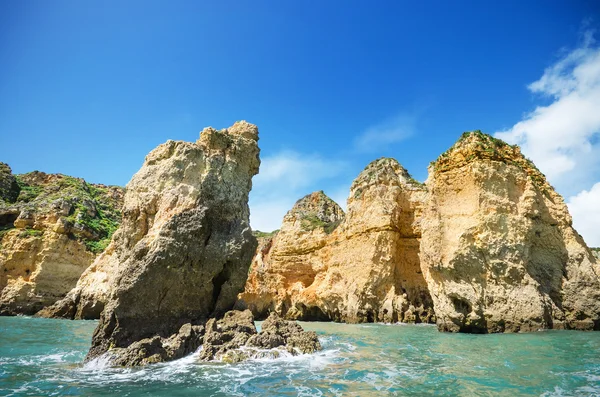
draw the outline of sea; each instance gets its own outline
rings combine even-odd
[[[110,368],[102,359],[83,364],[83,359],[89,347],[96,321],[75,321],[22,317],[0,317],[0,395],[7,396],[334,396],[600,396],[600,332],[548,331],[520,334],[501,334],[479,335],[441,333],[432,325],[382,324],[343,324],[323,322],[300,322],[305,329],[316,331],[324,349],[316,354],[296,356],[283,355],[276,359],[259,359],[237,364],[207,363],[198,361],[199,351],[176,361],[137,368]]]

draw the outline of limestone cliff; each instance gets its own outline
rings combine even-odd
[[[10,166],[6,163],[0,162],[0,205],[4,205],[8,203],[14,203],[18,198],[20,192],[20,188],[17,181],[16,177],[12,173]]]
[[[0,315],[32,314],[64,297],[75,285],[81,274],[91,263],[99,251],[105,247],[118,224],[123,197],[123,189],[119,187],[90,184],[81,179],[59,174],[46,174],[38,171],[15,176],[6,164],[0,162]]]
[[[591,252],[574,229],[565,203],[534,165],[521,154],[519,148],[477,131],[465,134],[455,145],[431,164],[427,183],[428,191],[422,216],[421,267],[433,299],[439,330],[458,332],[511,332],[536,330],[541,328],[600,329],[600,268]]]
[[[412,179],[406,170],[395,160],[384,158],[370,163],[352,184],[348,204],[348,212],[345,216],[341,209],[321,192],[311,194],[298,201],[284,218],[280,231],[270,239],[263,242],[255,257],[244,293],[240,295],[239,307],[248,307],[259,317],[265,317],[269,311],[293,319],[357,322],[385,321],[426,322],[434,321],[432,303],[419,264],[419,251],[420,227],[418,219],[426,192],[424,187]]]
[[[251,179],[259,170],[258,127],[245,122],[238,122],[231,127],[220,131],[210,128],[203,130],[197,142],[169,141],[157,147],[146,158],[142,167],[127,185],[122,222],[106,252],[92,265],[97,269],[111,269],[108,278],[108,299],[93,338],[88,360],[98,356],[113,348],[124,348],[148,338],[157,338],[155,344],[177,334],[182,326],[188,324],[192,327],[202,323],[210,316],[220,315],[232,307],[247,278],[248,269],[257,244],[249,226],[248,194],[251,188]]]

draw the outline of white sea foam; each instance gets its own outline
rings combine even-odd
[[[110,367],[110,354],[106,353],[102,355],[91,360],[87,362],[83,365],[82,369],[86,371],[94,371],[103,370]]]
[[[565,354],[563,340],[549,334],[556,345],[543,344],[545,355],[548,349],[562,360],[559,368],[552,363],[536,359],[535,353],[541,348],[517,340],[510,343],[521,343],[519,348],[532,354],[512,356],[510,348],[490,357],[459,348],[472,339],[458,335],[452,338],[434,331],[403,326],[395,329],[374,324],[359,326],[352,325],[310,324],[318,331],[323,350],[314,354],[295,356],[281,350],[277,356],[265,353],[248,361],[232,364],[199,361],[200,350],[179,360],[149,365],[141,368],[117,368],[109,366],[105,356],[85,364],[78,364],[85,353],[85,346],[75,351],[46,350],[46,354],[34,354],[0,357],[0,378],[20,380],[3,390],[11,395],[130,395],[145,394],[162,395],[188,393],[194,395],[289,395],[318,396],[407,394],[418,395],[432,385],[440,386],[441,395],[467,395],[477,389],[483,394],[508,396],[517,387],[535,390],[527,395],[546,396],[600,395],[600,362],[584,352],[580,362]],[[591,351],[598,351],[599,340],[589,336],[577,339],[580,334],[564,334],[564,338],[568,337],[587,342]],[[474,339],[479,351],[489,343],[489,338]],[[499,382],[487,383],[485,377],[489,372],[494,370]],[[537,376],[547,380],[545,384],[534,385],[532,379]],[[522,378],[513,375],[523,368],[528,375]],[[500,380],[506,382],[506,388],[499,384]]]

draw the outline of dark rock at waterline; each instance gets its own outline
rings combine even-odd
[[[132,344],[126,348],[114,348],[108,351],[110,364],[116,366],[139,366],[178,359],[183,357],[196,351],[201,344],[205,328],[201,325],[194,325],[187,323],[182,326],[177,334],[175,334],[168,338],[162,338],[158,336],[143,339]]]
[[[184,324],[176,334],[166,338],[157,335],[137,341],[125,348],[111,348],[105,353],[111,366],[140,366],[178,359],[197,351],[202,344],[200,360],[205,361],[240,362],[248,359],[266,357],[277,358],[283,352],[293,355],[314,353],[322,348],[315,332],[303,330],[301,326],[295,322],[281,319],[277,314],[273,313],[264,322],[262,331],[257,333],[252,314],[249,310],[243,311],[232,310],[228,312],[220,319],[213,318],[208,321],[205,326],[201,325]]]
[[[221,320],[211,319],[207,324],[200,359],[206,361],[217,360],[227,362],[238,362],[253,358],[266,357],[278,357],[281,350],[293,355],[313,353],[322,349],[316,333],[311,331],[304,331],[300,325],[295,322],[281,319],[276,313],[272,313],[264,322],[260,334],[254,326],[252,313],[248,310],[243,311],[231,310]]]

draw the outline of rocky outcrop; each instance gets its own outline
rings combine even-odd
[[[591,252],[574,229],[565,203],[534,165],[521,154],[519,148],[477,131],[466,134],[448,151],[431,164],[427,184],[428,192],[422,216],[421,267],[433,299],[439,330],[456,332],[505,332],[532,331],[542,328],[600,330],[600,268]]]
[[[109,241],[120,220],[120,210],[123,200],[123,188],[87,183],[82,179],[59,174],[47,174],[37,171],[21,175],[13,175],[7,165],[0,162],[0,315],[32,314],[64,297],[74,287],[82,273]]]
[[[220,361],[230,363],[243,361],[248,359],[269,357],[276,358],[284,351],[292,355],[315,353],[322,348],[315,332],[309,331],[304,331],[300,325],[294,322],[280,319],[277,314],[273,313],[263,322],[261,332],[257,333],[252,314],[249,310],[227,312],[221,320],[212,319],[207,322],[200,359],[204,361]]]
[[[221,131],[206,127],[197,142],[167,141],[148,154],[142,167],[127,185],[121,225],[105,254],[94,263],[96,269],[114,269],[108,279],[108,298],[93,338],[87,361],[117,348],[125,349],[150,337],[152,349],[143,348],[149,353],[166,347],[164,341],[179,333],[183,325],[198,326],[204,324],[207,318],[221,315],[232,307],[247,278],[248,269],[257,244],[249,226],[248,194],[251,188],[251,179],[259,170],[258,127],[245,122],[239,122]],[[153,354],[137,358],[143,360],[149,357],[168,359],[170,355]]]
[[[182,325],[177,333],[167,338],[162,338],[157,335],[137,341],[125,348],[112,348],[105,355],[112,366],[140,366],[177,359],[197,351],[202,346],[199,357],[200,361],[216,361],[231,363],[260,358],[276,358],[284,354],[292,355],[309,354],[322,349],[316,333],[304,331],[300,325],[294,322],[283,320],[273,314],[262,324],[262,331],[258,334],[251,311],[227,311],[220,319],[212,318],[205,325],[193,325],[189,323]]]
[[[125,348],[115,347],[106,352],[106,359],[111,366],[131,367],[140,366],[179,359],[198,350],[203,341],[204,329],[204,325],[193,325],[189,323],[182,325],[178,332],[167,338],[163,338],[157,335],[137,341]]]
[[[10,166],[6,163],[0,162],[0,205],[3,205],[7,203],[14,203],[18,198],[20,192],[20,188],[17,181],[16,177],[12,173]]]
[[[430,322],[434,320],[432,303],[419,263],[419,247],[420,233],[419,216],[426,191],[422,185],[414,180],[396,160],[383,158],[370,163],[353,183],[348,201],[348,214],[344,215],[340,207],[319,191],[300,199],[284,218],[281,229],[275,236],[264,241],[255,256],[246,287],[237,304],[239,308],[247,307],[260,319],[272,311],[286,318],[309,320],[330,320],[346,322],[400,321],[409,322]]]

